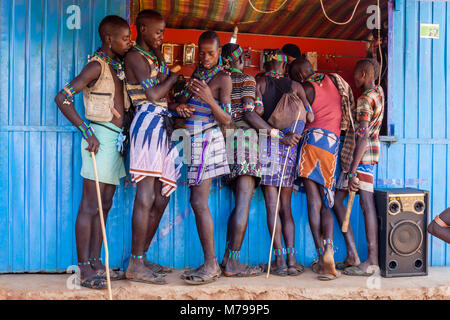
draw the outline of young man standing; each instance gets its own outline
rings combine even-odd
[[[345,216],[345,207],[343,203],[348,191],[358,192],[360,197],[360,203],[363,210],[368,248],[368,257],[366,261],[358,265],[351,265],[344,269],[344,274],[354,276],[371,276],[375,271],[368,270],[370,266],[378,266],[378,225],[373,192],[373,181],[374,165],[378,162],[380,145],[379,134],[383,119],[384,105],[384,95],[382,87],[375,84],[379,76],[379,63],[373,59],[362,59],[357,64],[354,71],[355,86],[365,90],[358,100],[354,128],[350,127],[346,132],[344,144],[341,153],[341,165],[342,171],[336,186],[336,199],[334,209],[341,224]],[[357,255],[353,254],[354,260],[359,260]],[[350,225],[347,233],[351,231]],[[354,243],[350,247],[354,247]]]
[[[260,157],[262,168],[261,184],[266,206],[268,230],[272,236],[276,215],[277,219],[274,240],[275,259],[270,268],[270,273],[280,276],[295,276],[300,274],[304,271],[304,267],[297,263],[295,256],[295,227],[291,207],[291,200],[295,175],[295,165],[297,157],[297,147],[307,120],[310,121],[314,118],[302,85],[284,76],[286,68],[287,58],[280,50],[275,50],[269,58],[269,71],[256,79],[256,88],[257,94],[256,105],[263,106],[263,113],[260,117],[256,111],[247,113],[245,118],[248,123],[257,129],[264,129],[270,132],[269,136],[260,136]],[[308,115],[297,120],[292,118],[292,126],[280,130],[271,126],[268,122],[283,96],[291,92],[304,104],[300,107],[305,109],[303,115],[309,110]],[[279,215],[276,211],[279,188],[281,188],[279,208]],[[262,268],[267,270],[268,264],[263,264]],[[285,248],[283,244],[283,237],[284,236]]]
[[[165,209],[169,201],[169,195],[175,191],[181,163],[176,164],[177,151],[170,139],[170,133],[172,129],[170,121],[171,114],[168,110],[179,112],[181,108],[176,104],[168,105],[166,97],[177,79],[177,74],[170,71],[165,62],[160,50],[165,29],[165,23],[162,17],[158,12],[151,10],[144,10],[139,13],[136,22],[138,34],[136,44],[125,57],[126,87],[133,104],[136,108],[136,113],[130,128],[130,171],[133,181],[137,183],[137,190],[134,203],[132,223],[132,254],[126,274],[127,279],[134,281],[161,284],[166,283],[162,276],[172,270],[150,262],[146,259],[146,253],[155,234]]]
[[[188,167],[188,181],[191,191],[190,202],[194,212],[198,231],[204,254],[204,264],[197,268],[184,273],[182,277],[188,284],[202,284],[215,281],[220,277],[221,271],[215,254],[214,237],[214,227],[208,204],[209,195],[212,179],[226,175],[230,173],[226,152],[225,142],[220,126],[229,126],[232,120],[231,115],[231,102],[232,82],[230,77],[223,69],[221,62],[221,51],[219,37],[213,30],[202,33],[198,41],[200,66],[194,72],[183,95],[183,101],[187,101],[188,106],[194,110],[192,115],[186,121],[186,129],[190,135],[191,161]]]
[[[225,64],[225,69],[231,76],[233,87],[231,95],[231,105],[232,117],[236,128],[232,138],[227,141],[227,149],[229,154],[231,174],[226,178],[233,190],[235,197],[235,206],[228,220],[226,249],[222,263],[224,275],[230,277],[248,277],[255,276],[261,273],[260,268],[241,264],[239,260],[240,251],[247,227],[251,200],[261,179],[261,166],[258,155],[259,151],[257,133],[244,119],[246,113],[253,111],[255,107],[256,83],[253,77],[244,73],[244,53],[242,47],[237,44],[229,43],[222,48],[222,57]]]
[[[334,197],[336,160],[338,153],[339,142],[342,114],[341,97],[336,80],[328,75],[314,72],[311,63],[305,58],[300,58],[293,62],[290,69],[291,78],[298,81],[302,81],[308,100],[312,103],[311,107],[314,112],[315,118],[313,122],[307,124],[298,161],[298,175],[301,179],[306,191],[309,219],[310,225],[319,259],[312,265],[313,271],[319,273],[318,280],[333,280],[341,274],[335,270],[333,243],[333,219],[330,209],[333,205]]]
[[[88,288],[101,289],[106,288],[105,267],[101,262],[102,236],[98,208],[96,188],[91,152],[95,153],[103,212],[105,220],[111,207],[116,186],[120,184],[120,179],[126,175],[123,160],[119,151],[121,147],[121,138],[124,111],[128,109],[130,105],[124,87],[124,75],[121,57],[131,48],[130,29],[127,22],[123,18],[116,16],[106,16],[99,25],[99,32],[102,42],[101,47],[97,50],[78,76],[70,82],[54,97],[58,107],[67,119],[80,130],[83,139],[81,143],[83,191],[75,228],[78,259],[81,273],[81,285]],[[85,123],[75,109],[73,103],[73,96],[84,90],[85,118],[91,120],[89,124]],[[111,272],[111,280],[118,280],[123,279],[123,272]]]

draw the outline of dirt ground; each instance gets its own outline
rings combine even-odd
[[[230,278],[222,277],[217,281],[208,285],[194,286],[186,284],[178,277],[184,270],[176,270],[166,277],[168,284],[163,286],[132,282],[125,280],[112,283],[113,299],[152,299],[156,300],[189,299],[230,299],[234,300],[273,299],[291,299],[300,300],[318,299],[323,300],[364,299],[433,299],[450,300],[450,267],[432,267],[429,271],[429,275],[424,277],[392,278],[370,277],[372,278],[343,276],[336,280],[323,282],[316,279],[316,275],[308,267],[302,275],[294,277],[280,277],[271,275],[267,280],[265,275],[252,278]],[[84,299],[107,299],[107,290],[94,290],[83,288],[73,288],[75,275],[63,274],[5,274],[0,276],[0,300],[21,299],[43,299],[47,300]]]

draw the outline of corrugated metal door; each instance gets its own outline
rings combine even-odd
[[[106,14],[116,14],[126,17],[126,2],[121,0],[108,1],[80,0],[13,0],[0,2],[0,67],[2,71],[0,78],[0,243],[0,272],[46,271],[63,270],[76,260],[74,225],[77,209],[81,195],[80,162],[79,146],[80,136],[58,110],[52,99],[64,84],[78,73],[87,61],[87,55],[92,53],[100,43],[97,30],[99,22]],[[127,204],[123,199],[123,192],[119,192],[109,226],[111,231],[111,241],[118,251],[123,252],[122,243],[119,238],[128,239],[122,226],[126,215],[116,213]],[[81,95],[75,99],[77,110],[83,110]],[[116,265],[121,259],[121,254],[113,259]]]
[[[390,110],[390,121],[393,125],[394,133],[400,140],[391,145],[385,144],[378,168],[378,184],[393,187],[409,187],[430,190],[429,220],[450,206],[449,172],[450,168],[449,156],[450,92],[449,46],[450,42],[450,33],[448,28],[450,20],[450,3],[439,1],[426,1],[396,0],[391,20],[393,29],[390,35],[392,39],[390,68],[389,68],[391,105]],[[429,237],[429,263],[436,266],[450,265],[450,246],[437,238]],[[420,38],[420,24],[438,24],[440,29],[439,39]]]

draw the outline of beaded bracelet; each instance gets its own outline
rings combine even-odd
[[[166,64],[162,64],[160,68],[160,72],[164,74],[169,75],[170,73],[170,71]]]
[[[295,254],[295,248],[286,248],[286,254]]]
[[[272,128],[270,131],[270,136],[273,138],[283,139],[284,137],[284,133],[279,130],[275,128]]]
[[[254,101],[247,101],[243,103],[243,112],[252,112],[254,110],[255,106],[256,105],[252,102]]]
[[[158,80],[153,80],[148,78],[148,79],[143,80],[141,83],[141,84],[144,89],[148,89],[148,88],[156,86],[158,84]]]
[[[220,107],[226,112],[229,114],[231,114],[232,110],[231,109],[231,104],[229,103],[220,103]]]
[[[76,93],[76,92],[73,88],[69,82],[68,84],[66,84],[60,92],[62,94],[65,96],[65,101],[64,99],[63,105],[66,104],[70,105],[71,101],[73,104],[73,97]]]
[[[358,136],[363,137],[366,133],[368,130],[368,128],[358,128],[356,133],[357,133]]]
[[[73,88],[69,82],[63,89],[64,93],[63,93],[66,97],[67,98],[69,99],[73,97],[76,93],[76,92]]]
[[[86,140],[94,134],[94,132],[92,128],[87,126],[87,124],[83,122],[78,128],[80,130],[82,137]]]
[[[256,105],[254,106],[259,106],[263,107],[263,103],[261,98],[257,97],[254,103]]]
[[[350,173],[348,174],[348,178],[357,177],[357,173],[356,172],[354,173]]]
[[[324,246],[331,245],[333,247],[334,245],[333,240],[328,238],[323,240]]]
[[[306,105],[305,108],[307,112],[313,113],[313,111],[311,107],[312,106]]]

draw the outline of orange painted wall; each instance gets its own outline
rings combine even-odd
[[[299,46],[303,53],[314,51],[318,53],[318,71],[327,73],[334,72],[338,73],[353,86],[353,69],[357,61],[366,56],[366,43],[359,41],[352,41],[310,38],[303,38],[261,35],[247,34],[238,34],[238,42],[244,49],[251,48],[251,65],[256,66],[244,69],[246,73],[254,75],[262,71],[259,70],[260,51],[265,48],[280,48],[287,43],[293,43]],[[174,64],[178,64],[182,65],[183,57],[183,45],[186,43],[193,43],[197,44],[198,39],[203,30],[173,29],[167,28],[164,37],[164,41],[176,45],[174,48]],[[228,43],[231,37],[231,33],[225,32],[218,32],[222,44]],[[187,77],[191,75],[195,67],[194,65],[191,66],[182,66],[182,74]],[[136,31],[133,25],[133,36],[136,37]]]

